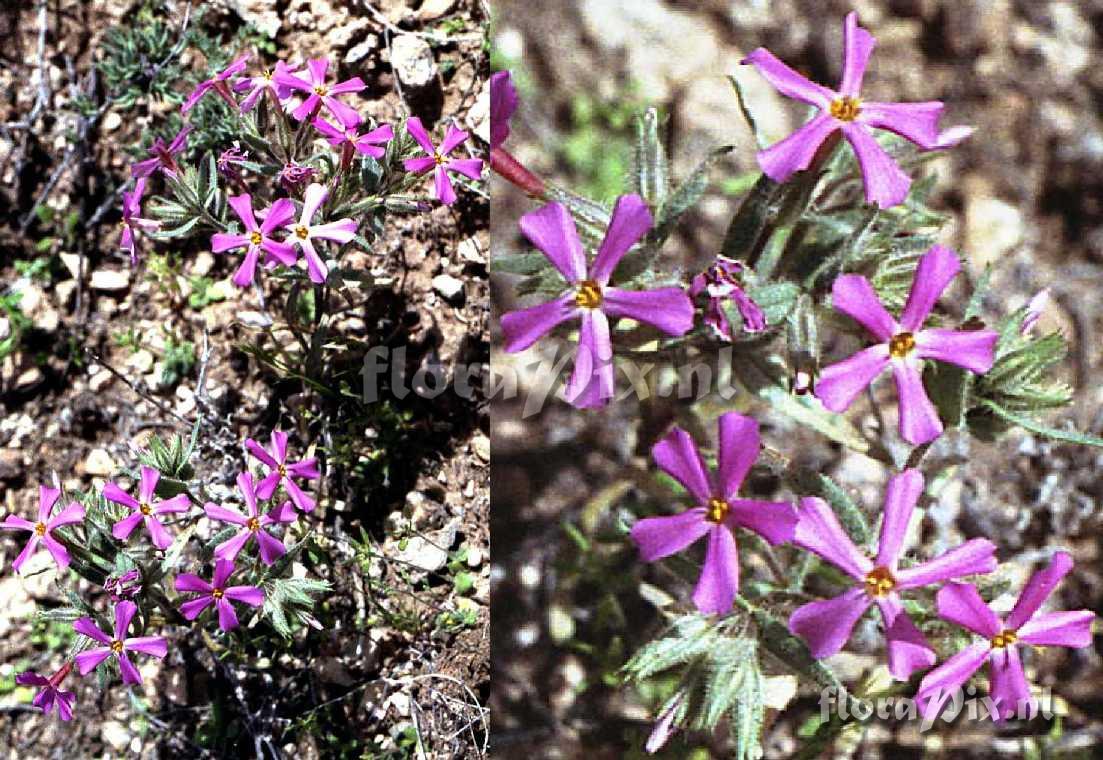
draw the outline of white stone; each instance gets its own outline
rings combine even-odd
[[[98,270],[92,273],[90,282],[93,289],[111,292],[123,291],[129,288],[130,277],[129,272],[122,270]]]
[[[432,283],[433,288],[446,300],[450,302],[455,302],[462,301],[462,297],[464,292],[464,282],[448,274],[441,274],[433,278]]]
[[[91,451],[84,463],[84,471],[86,475],[107,477],[113,475],[116,470],[116,465],[109,453],[104,448],[96,448]]]
[[[419,37],[409,34],[402,34],[392,38],[391,49],[391,61],[392,67],[402,84],[410,88],[417,89],[425,87],[433,81],[437,73],[437,69],[431,48],[426,41]]]

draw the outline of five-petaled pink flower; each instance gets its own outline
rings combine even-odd
[[[434,171],[435,197],[443,204],[450,205],[455,201],[456,197],[448,171],[455,172],[474,180],[481,179],[483,161],[479,159],[451,159],[447,158],[451,152],[468,138],[468,133],[450,124],[445,137],[439,148],[435,147],[418,117],[411,117],[406,124],[407,131],[428,156],[408,159],[403,162],[405,170],[418,174]]]
[[[329,63],[328,59],[315,59],[307,62],[309,81],[289,72],[277,72],[273,77],[276,83],[294,90],[307,93],[307,97],[292,113],[295,119],[302,121],[313,117],[324,105],[341,124],[349,124],[359,121],[359,116],[353,108],[337,100],[334,96],[342,94],[361,92],[366,86],[360,78],[356,77],[331,86],[326,85],[326,75]]]
[[[112,535],[119,540],[126,540],[140,522],[144,522],[155,546],[162,550],[167,549],[172,543],[172,538],[158,519],[159,515],[184,513],[189,510],[190,502],[187,494],[181,494],[162,501],[154,501],[156,487],[161,474],[152,467],[142,466],[138,500],[112,482],[106,483],[103,489],[103,496],[108,500],[134,510],[133,514],[115,523],[112,529]]]
[[[384,146],[394,138],[393,128],[387,123],[363,134],[359,133],[360,120],[338,127],[317,116],[311,124],[326,137],[331,146],[336,147],[340,146],[342,150],[341,167],[348,168],[355,151],[378,159],[382,158],[386,151]]]
[[[277,62],[274,69],[264,69],[260,75],[239,78],[232,88],[238,93],[247,92],[240,104],[240,111],[244,113],[253,109],[261,97],[267,92],[271,93],[278,105],[291,96],[291,87],[277,82],[277,77],[292,75],[299,69],[290,67],[282,60]]]
[[[875,41],[870,33],[858,26],[857,14],[852,12],[846,16],[844,28],[844,61],[842,79],[837,91],[810,81],[789,67],[764,48],[758,48],[740,63],[753,65],[782,94],[817,107],[821,112],[793,134],[758,153],[758,162],[764,173],[776,182],[785,182],[793,173],[807,168],[826,139],[837,130],[841,130],[856,154],[864,180],[866,200],[884,209],[901,203],[907,195],[911,180],[876,140],[870,129],[882,129],[896,133],[925,150],[947,148],[968,136],[970,129],[954,129],[941,134],[937,124],[944,106],[942,102],[898,103],[863,102],[859,96],[862,81]]]
[[[891,366],[898,392],[901,435],[907,442],[916,445],[931,441],[941,434],[943,425],[923,386],[921,361],[928,359],[954,364],[976,374],[983,374],[992,367],[998,333],[989,329],[966,330],[920,329],[940,296],[961,268],[957,255],[947,248],[935,245],[920,259],[911,290],[898,322],[885,310],[866,277],[854,274],[842,275],[833,284],[833,306],[861,324],[879,343],[823,370],[815,385],[815,394],[827,409],[837,413],[846,410],[861,391],[887,367]]]
[[[731,412],[720,416],[718,423],[718,469],[713,475],[709,473],[693,440],[687,432],[676,427],[652,449],[652,456],[661,469],[679,481],[696,500],[697,506],[677,515],[641,519],[632,526],[631,535],[645,561],[653,561],[678,552],[706,535],[708,541],[704,565],[693,595],[695,606],[705,614],[723,614],[730,610],[739,588],[739,560],[734,533],[736,527],[748,528],[774,545],[792,540],[798,520],[793,504],[737,498],[737,493],[760,451],[759,424],[752,418]]]
[[[243,260],[233,278],[233,283],[239,287],[247,287],[253,283],[259,256],[262,250],[267,253],[266,261],[278,261],[286,266],[294,266],[297,260],[293,245],[272,238],[271,233],[287,224],[294,216],[294,205],[288,198],[277,199],[264,214],[263,222],[258,224],[253,212],[251,195],[247,193],[227,199],[229,204],[246,228],[245,234],[215,233],[211,240],[211,249],[215,254],[243,247],[247,249]]]
[[[801,500],[793,543],[819,556],[839,568],[857,583],[836,598],[804,604],[792,613],[789,622],[791,632],[806,640],[814,657],[821,658],[837,653],[849,638],[855,625],[871,604],[877,604],[884,623],[889,670],[897,680],[907,680],[913,672],[932,666],[937,655],[903,609],[900,592],[972,574],[989,573],[996,568],[995,545],[986,539],[973,539],[926,562],[902,569],[898,566],[911,516],[924,487],[924,480],[919,470],[909,469],[890,479],[887,487],[879,547],[875,558],[871,559],[856,547],[841,526],[831,508],[819,497],[807,497]]]
[[[235,510],[211,503],[205,504],[205,513],[210,519],[243,527],[244,529],[215,548],[214,555],[216,559],[233,561],[251,539],[255,538],[261,559],[269,566],[286,552],[283,542],[266,532],[265,528],[274,524],[294,522],[298,517],[293,505],[288,501],[274,508],[265,515],[260,515],[258,511],[256,490],[251,475],[244,471],[237,476],[237,484],[245,502],[248,512],[247,516]]]
[[[743,284],[744,265],[737,261],[718,255],[715,262],[703,273],[694,278],[690,291],[691,296],[696,297],[703,292],[708,294],[709,300],[705,317],[705,323],[717,337],[730,342],[735,337],[730,320],[724,308],[724,302],[729,299],[733,300],[742,318],[743,330],[748,333],[757,333],[766,329],[766,319],[762,310],[745,292]]]
[[[235,60],[219,73],[197,85],[181,107],[181,112],[186,113],[193,107],[204,94],[213,89],[217,93],[233,108],[237,109],[238,105],[226,82],[245,70],[250,54],[245,54]]]
[[[1002,621],[982,599],[973,584],[949,583],[937,594],[938,613],[941,617],[982,636],[985,640],[970,645],[925,675],[915,696],[921,715],[935,717],[946,700],[987,661],[989,665],[990,695],[1000,720],[1017,715],[1032,715],[1034,704],[1019,655],[1019,648],[1022,644],[1079,648],[1090,646],[1092,642],[1091,630],[1095,615],[1091,610],[1066,611],[1038,614],[1039,609],[1065,575],[1072,569],[1073,561],[1066,552],[1057,552],[1047,567],[1035,573],[1027,583],[1012,611]]]
[[[16,684],[26,686],[39,687],[39,691],[32,700],[32,704],[37,707],[44,713],[48,714],[53,706],[57,706],[58,715],[63,722],[72,719],[72,710],[75,699],[75,692],[63,691],[58,688],[71,671],[73,665],[67,661],[61,668],[48,679],[35,673],[28,671],[18,674],[15,679]]]
[[[251,437],[246,440],[245,445],[250,454],[264,464],[270,472],[256,484],[256,493],[259,499],[270,499],[278,487],[282,485],[295,505],[304,512],[312,511],[316,505],[314,499],[305,493],[293,478],[311,480],[318,479],[320,475],[317,465],[317,459],[313,457],[291,464],[287,463],[288,433],[273,429],[271,436],[271,447],[267,450]]]
[[[74,621],[73,628],[79,633],[105,646],[93,648],[77,654],[74,659],[82,676],[87,674],[112,655],[116,657],[122,676],[123,682],[127,684],[142,684],[141,676],[126,652],[136,651],[158,658],[164,658],[167,653],[167,643],[163,637],[154,636],[127,638],[126,636],[133,618],[138,610],[137,605],[130,601],[123,601],[116,604],[115,611],[114,639],[102,632],[91,618],[85,617]]]
[[[146,177],[140,177],[136,182],[133,191],[122,193],[122,218],[120,225],[122,229],[119,243],[119,247],[130,254],[132,266],[137,260],[138,246],[137,231],[149,232],[158,230],[161,226],[161,222],[140,217],[142,196],[146,185]]]
[[[133,177],[138,178],[148,177],[157,171],[162,171],[167,175],[175,177],[181,170],[174,157],[186,148],[187,138],[192,129],[191,125],[184,125],[167,146],[162,139],[158,137],[154,141],[149,150],[151,158],[136,163],[131,166],[131,173]]]
[[[313,182],[305,191],[302,210],[299,221],[285,226],[292,234],[287,239],[299,245],[307,262],[309,277],[314,283],[323,283],[328,275],[328,268],[314,247],[314,240],[328,240],[343,244],[348,243],[355,235],[358,225],[355,220],[348,218],[322,224],[312,224],[312,219],[328,196],[329,192],[326,186]]]
[[[35,552],[40,543],[45,546],[54,559],[60,569],[66,569],[70,563],[70,558],[67,548],[51,535],[52,531],[59,527],[80,522],[84,519],[85,511],[78,503],[72,502],[56,515],[51,518],[50,514],[62,491],[40,485],[38,519],[35,523],[14,515],[8,515],[0,524],[0,528],[27,531],[31,533],[29,540],[11,566],[17,573],[22,566]]]
[[[579,346],[572,375],[566,387],[566,399],[577,408],[603,407],[614,394],[614,371],[609,318],[626,317],[647,323],[673,336],[682,336],[693,327],[694,306],[682,287],[667,287],[646,291],[633,291],[607,286],[619,261],[652,227],[653,221],[645,202],[637,195],[624,195],[617,200],[606,235],[593,262],[589,266],[574,222],[567,209],[559,203],[551,203],[523,216],[520,222],[521,231],[544,254],[567,281],[569,288],[562,296],[549,302],[503,315],[501,320],[506,352],[523,351],[562,322],[573,319],[580,319]]]
[[[175,583],[176,590],[181,593],[199,593],[200,596],[182,604],[180,610],[187,620],[193,620],[205,609],[212,604],[216,605],[220,628],[224,631],[228,631],[238,626],[238,619],[230,601],[240,602],[256,607],[264,603],[264,592],[259,588],[251,586],[226,586],[227,581],[235,569],[233,560],[218,560],[216,564],[212,581],[208,582],[193,574],[183,573],[177,576]]]
[[[510,135],[510,121],[518,106],[519,100],[509,71],[498,71],[490,77],[490,114],[491,118],[490,133],[490,144],[492,149],[500,147]]]

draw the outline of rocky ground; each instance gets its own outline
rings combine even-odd
[[[501,64],[513,67],[523,93],[509,149],[538,173],[568,187],[603,188],[601,161],[632,144],[623,116],[646,102],[668,114],[669,142],[677,176],[683,176],[714,146],[734,143],[737,149],[714,170],[709,194],[664,250],[689,269],[716,252],[738,198],[722,181],[754,170],[754,143],[725,76],[738,76],[761,130],[773,140],[786,134],[806,116],[738,60],[760,45],[818,81],[834,83],[840,71],[841,19],[852,7],[879,40],[863,90],[870,100],[944,100],[944,125],[976,125],[974,137],[937,162],[936,205],[951,215],[944,241],[965,253],[974,271],[997,262],[992,315],[1016,308],[1043,286],[1050,286],[1055,304],[1044,319],[1067,335],[1073,349],[1062,370],[1077,389],[1076,404],[1062,416],[1084,430],[1100,431],[1100,331],[1103,315],[1096,293],[1103,278],[1103,215],[1098,189],[1103,163],[1103,130],[1096,107],[1103,96],[1100,62],[1103,4],[1096,2],[940,2],[936,0],[868,0],[854,3],[799,0],[670,3],[659,0],[608,0],[604,2],[502,3],[494,40]],[[634,692],[616,684],[616,670],[636,645],[660,629],[653,608],[639,599],[639,578],[663,584],[670,576],[642,570],[629,547],[610,530],[617,496],[602,489],[644,461],[635,447],[632,407],[584,415],[557,404],[528,419],[517,402],[494,404],[494,612],[494,713],[496,741],[503,752],[551,757],[632,757],[647,736],[649,716]],[[941,496],[928,546],[953,535],[990,535],[1001,547],[1001,558],[1029,567],[1044,546],[1065,545],[1077,555],[1080,568],[1061,590],[1064,605],[1102,610],[1099,457],[1095,450],[1045,443],[1018,432],[994,445],[976,445],[954,488]],[[1038,658],[1031,674],[1036,682],[1055,686],[1072,707],[1057,747],[1085,752],[1103,742],[1099,694],[1100,652],[1097,648]],[[968,757],[1019,756],[1026,750],[1017,729],[956,729],[932,738],[874,726],[853,749],[861,757],[918,756],[920,750]],[[873,500],[884,476],[861,457],[844,457],[778,422],[770,435]],[[492,244],[497,254],[519,248],[516,220],[532,203],[503,182],[494,185]],[[813,707],[802,702],[766,730],[768,757],[788,757],[795,747],[794,732]],[[491,283],[495,312],[515,307],[509,280]],[[510,357],[495,350],[494,363],[522,365],[536,356]],[[861,673],[862,653],[847,672]],[[591,543],[584,551],[575,530]]]
[[[152,435],[186,434],[199,422],[198,470],[214,493],[231,493],[234,475],[246,464],[239,442],[255,431],[302,419],[292,438],[332,463],[319,489],[318,530],[330,547],[329,561],[303,560],[295,572],[329,580],[335,592],[317,608],[328,630],[298,634],[277,659],[230,664],[230,674],[204,676],[211,663],[173,657],[147,666],[136,706],[119,687],[101,696],[91,679],[76,683],[79,719],[66,726],[24,707],[29,695],[11,682],[16,668],[57,666],[67,632],[33,624],[35,611],[63,604],[65,587],[92,594],[85,585],[62,584],[42,553],[25,578],[9,572],[20,546],[9,532],[0,536],[0,757],[212,757],[200,735],[227,677],[246,686],[232,712],[253,715],[270,741],[264,757],[343,757],[370,750],[386,757],[413,756],[416,733],[429,757],[482,757],[489,686],[489,429],[479,381],[470,400],[446,395],[432,402],[413,395],[394,409],[400,424],[317,406],[299,384],[263,365],[244,350],[257,343],[262,304],[230,283],[231,262],[187,244],[162,264],[131,267],[126,254],[114,251],[119,187],[132,160],[126,151],[152,122],[174,107],[154,103],[149,110],[102,109],[92,120],[73,112],[74,97],[103,93],[87,76],[107,30],[131,22],[140,2],[62,2],[18,4],[0,14],[0,103],[0,415],[0,511],[26,512],[36,497],[38,484],[56,478],[69,489],[88,489],[132,466]],[[368,83],[363,108],[381,122],[417,114],[430,128],[453,116],[474,134],[473,155],[485,150],[489,126],[483,27],[489,10],[477,0],[357,3],[231,1],[196,5],[213,34],[229,34],[248,24],[283,57],[327,56]],[[487,362],[487,197],[475,188],[452,207],[393,217],[372,250],[348,250],[345,265],[370,273],[375,283],[344,302],[334,338],[353,352],[332,368],[356,382],[359,358],[374,341],[408,344],[409,375],[430,360],[446,367]],[[192,344],[196,361],[178,377],[171,377],[173,358],[183,344]],[[173,1],[161,11],[180,27],[187,4]],[[328,448],[338,439],[348,444],[341,461]],[[269,285],[268,303],[286,296],[279,285]],[[354,548],[366,535],[373,550],[368,556]]]

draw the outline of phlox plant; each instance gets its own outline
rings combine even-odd
[[[763,146],[754,158],[762,172],[736,207],[719,251],[661,251],[682,217],[705,194],[713,167],[732,147],[717,147],[680,185],[672,182],[657,112],[649,110],[638,118],[634,171],[616,200],[586,198],[541,177],[509,153],[513,115],[524,105],[505,70],[492,75],[491,169],[530,197],[535,207],[519,218],[519,237],[536,251],[495,255],[491,271],[512,277],[520,304],[500,317],[505,352],[571,346],[574,361],[559,397],[586,415],[616,404],[636,404],[638,450],[651,452],[647,467],[606,492],[638,493],[636,514],[625,508],[620,541],[646,563],[663,563],[686,582],[662,603],[648,593],[669,628],[622,664],[624,679],[648,686],[657,719],[646,749],[656,751],[682,729],[712,730],[726,720],[737,758],[758,757],[769,684],[796,678],[804,687],[836,688],[844,701],[891,695],[916,697],[923,715],[937,714],[949,695],[987,663],[995,720],[1009,720],[1035,704],[1022,667],[1032,646],[1083,647],[1091,642],[1092,611],[1041,611],[1062,577],[1075,570],[1069,554],[1056,550],[1027,583],[1014,610],[1005,615],[988,607],[1010,569],[998,536],[977,536],[930,556],[914,547],[914,527],[939,484],[955,477],[961,454],[1018,428],[1056,440],[1101,447],[1103,439],[1045,423],[1044,413],[1071,403],[1071,391],[1052,375],[1067,346],[1060,333],[1037,334],[1044,295],[1007,314],[987,297],[992,271],[970,273],[961,254],[936,242],[944,218],[926,205],[935,178],[922,172],[927,159],[971,137],[971,127],[941,127],[942,102],[900,103],[863,100],[861,87],[876,41],[851,12],[843,21],[843,60],[837,89],[811,82],[762,47],[741,60],[785,96],[812,106],[811,118],[785,139]],[[825,473],[808,469],[772,435],[779,418],[866,458],[866,467],[884,472],[884,499],[863,505]],[[846,648],[858,623],[876,607],[885,677],[844,685],[825,659]],[[697,363],[719,378],[725,354],[734,392],[664,399],[681,366]],[[799,756],[817,756],[845,728],[846,720],[831,720],[807,734]],[[655,372],[648,384],[617,382],[620,361],[645,362]],[[752,469],[770,473],[782,492],[766,499],[745,490]],[[858,426],[854,414],[873,408],[878,426]],[[753,132],[756,126],[734,77],[733,90]],[[673,418],[664,431],[654,421]]]
[[[194,626],[233,636],[241,626],[265,626],[284,638],[292,634],[291,622],[319,627],[311,612],[314,597],[328,589],[328,581],[292,576],[291,563],[310,541],[309,511],[299,511],[292,502],[315,504],[305,491],[320,475],[314,458],[303,459],[287,468],[300,482],[289,491],[290,478],[278,475],[288,454],[288,435],[278,429],[271,433],[281,452],[276,479],[258,472],[259,486],[251,471],[243,470],[237,478],[239,496],[233,505],[218,505],[205,499],[207,488],[190,464],[196,441],[176,439],[167,445],[156,438],[142,455],[138,472],[126,471],[90,492],[64,494],[60,488],[42,485],[34,521],[12,512],[0,524],[0,528],[28,533],[27,543],[10,570],[27,574],[27,563],[40,545],[47,549],[70,604],[38,613],[42,619],[70,624],[77,635],[70,649],[50,653],[50,660],[59,664],[51,675],[27,671],[16,676],[19,684],[38,688],[32,704],[67,721],[78,711],[75,693],[61,688],[73,671],[84,677],[96,672],[101,690],[111,688],[118,676],[124,685],[142,684],[141,659],[171,657],[173,642]],[[76,577],[86,582],[77,593]]]

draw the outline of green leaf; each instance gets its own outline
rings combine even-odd
[[[503,274],[510,274],[531,276],[551,269],[550,262],[543,253],[531,252],[529,253],[495,256],[491,261],[491,268],[493,272]]]
[[[709,174],[716,161],[733,150],[734,146],[728,145],[714,149],[698,165],[691,175],[680,184],[674,192],[659,208],[656,227],[650,238],[660,242],[667,239],[683,214],[698,202],[708,186]]]
[[[1050,427],[1039,422],[1028,416],[1010,411],[989,400],[983,400],[981,403],[984,408],[989,410],[1005,421],[1010,422],[1038,435],[1055,440],[1099,447],[1103,447],[1103,438],[1083,433],[1073,430],[1066,430]]]
[[[656,109],[650,107],[636,121],[637,139],[635,149],[635,166],[634,189],[646,202],[653,209],[662,207],[666,200],[669,181],[669,167],[659,129],[659,117]]]

